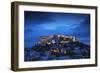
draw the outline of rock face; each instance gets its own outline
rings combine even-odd
[[[79,39],[76,38],[71,36],[59,35],[53,35],[49,36],[41,36],[39,42],[37,42],[37,44],[31,48],[25,48],[25,61],[37,61],[52,60],[56,60],[71,59],[81,59],[90,58],[90,46],[80,42]]]

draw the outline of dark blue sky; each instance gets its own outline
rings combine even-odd
[[[41,36],[50,35],[57,34],[61,34],[75,36],[80,39],[81,42],[88,44],[90,43],[90,15],[88,14],[71,13],[66,13],[50,12],[37,12],[29,11],[25,11],[24,14],[24,21],[25,19],[24,24],[24,46],[25,48],[29,48],[32,47],[38,40],[40,35]]]

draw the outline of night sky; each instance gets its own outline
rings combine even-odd
[[[26,48],[30,48],[39,40],[39,36],[44,36],[58,34],[62,34],[72,36],[74,36],[80,39],[80,41],[86,44],[90,44],[90,14],[86,14],[72,13],[66,13],[50,12],[38,12],[28,11],[24,11],[24,47]]]

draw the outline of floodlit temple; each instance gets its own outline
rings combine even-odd
[[[40,38],[40,42],[39,40],[38,44],[58,44],[56,43],[62,44],[72,42],[79,42],[79,39],[73,36],[60,35],[53,35],[49,36],[41,36]]]

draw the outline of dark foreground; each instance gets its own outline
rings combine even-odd
[[[72,59],[83,59],[90,58],[90,46],[85,44],[76,42],[76,43],[61,44],[57,45],[56,44],[52,45],[44,45],[46,46],[42,45],[37,45],[31,48],[25,48],[25,59],[23,60],[28,61],[37,61],[52,60],[57,60]]]

